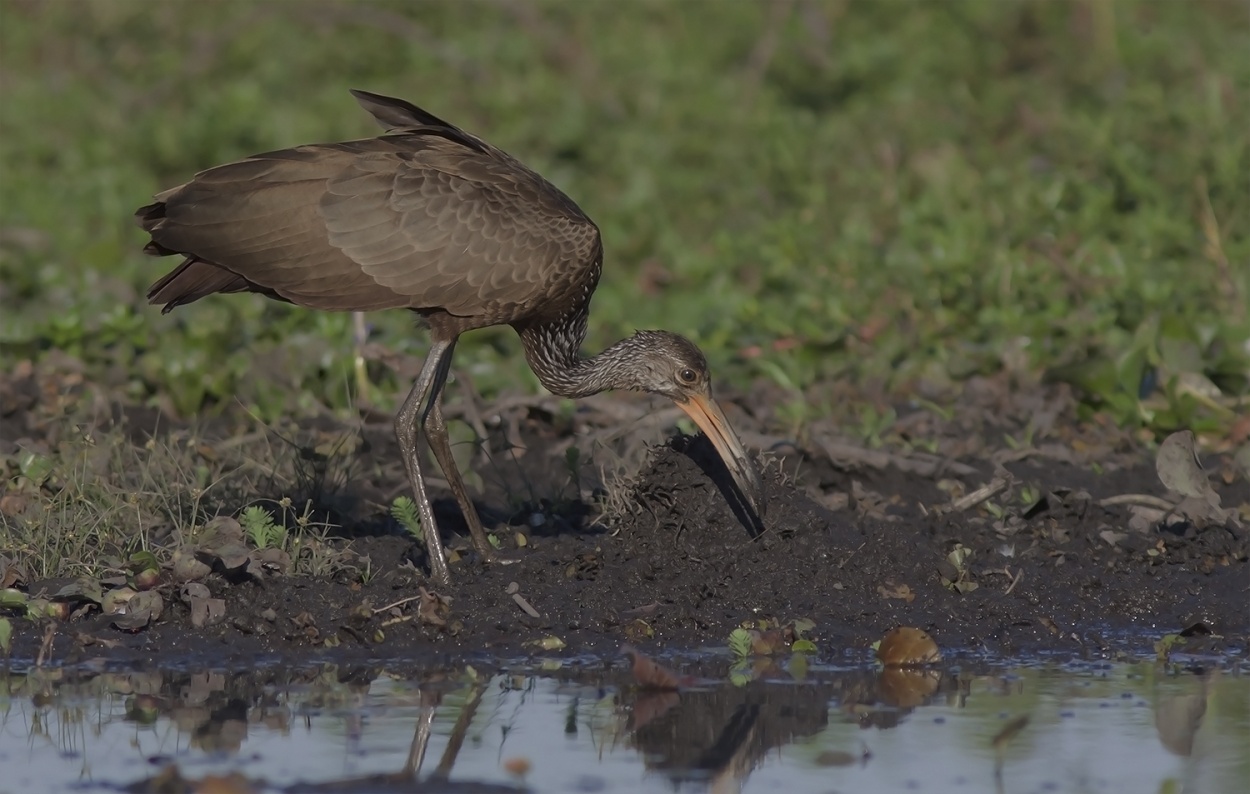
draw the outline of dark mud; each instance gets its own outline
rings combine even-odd
[[[812,424],[803,442],[772,437],[766,400],[753,411],[729,409],[749,446],[766,450],[769,508],[763,532],[754,538],[733,510],[727,477],[706,440],[678,435],[640,452],[639,438],[663,438],[673,427],[654,403],[608,397],[563,418],[551,401],[521,401],[484,413],[489,437],[473,466],[483,483],[478,509],[515,564],[482,566],[468,550],[454,502],[444,496],[435,505],[451,547],[463,550],[448,590],[431,587],[421,550],[380,507],[405,489],[386,414],[370,414],[353,430],[362,440],[348,455],[350,472],[317,494],[333,526],[333,547],[349,550],[358,564],[326,577],[209,575],[203,582],[227,607],[219,623],[196,628],[173,583],[163,584],[168,609],[146,629],[124,633],[91,609],[62,624],[18,622],[13,658],[30,662],[44,643],[46,658],[61,664],[88,660],[243,665],[267,656],[373,658],[610,654],[625,643],[674,651],[725,645],[730,631],[746,622],[813,620],[812,637],[824,659],[865,659],[870,644],[898,624],[926,629],[943,648],[1006,655],[1049,651],[1093,658],[1110,652],[1153,653],[1152,640],[1183,631],[1190,651],[1243,653],[1250,630],[1250,535],[1235,512],[1222,522],[1134,519],[1133,495],[1165,496],[1149,449],[1129,434],[1076,419],[1074,402],[1063,392],[1013,390],[1001,382],[969,383],[949,414],[902,407],[878,445],[839,436],[834,422]],[[1223,505],[1248,512],[1250,482],[1219,450],[1204,460]],[[32,403],[10,400],[5,423],[28,434],[3,437],[10,451],[30,442]],[[137,442],[169,420],[128,408],[111,414]],[[64,582],[31,582],[29,594],[52,593]],[[605,457],[627,475],[599,476]],[[998,489],[987,499],[962,498],[987,485]],[[584,450],[570,465],[569,446]]]

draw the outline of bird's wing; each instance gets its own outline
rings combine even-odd
[[[598,230],[570,200],[543,179],[498,151],[479,152],[441,134],[442,130],[415,130],[370,140],[300,147],[256,156],[201,173],[189,183],[157,197],[164,214],[143,222],[158,248],[187,254],[219,265],[298,304],[326,309],[441,308],[453,314],[468,316],[539,300],[549,279],[595,264],[599,243]]]

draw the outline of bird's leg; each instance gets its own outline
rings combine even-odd
[[[454,340],[435,340],[412,389],[396,415],[395,429],[403,460],[416,500],[433,579],[439,584],[445,586],[451,582],[446,556],[427,492],[421,470],[418,439],[421,428],[440,396],[455,344]]]
[[[469,529],[475,550],[487,561],[495,560],[496,555],[469,495],[454,459],[441,409],[441,400],[436,400],[425,424],[426,435],[433,453],[443,471],[449,486],[460,506]]]
[[[450,350],[444,356],[435,377],[435,393],[428,402],[427,413],[423,418],[422,425],[433,454],[442,470],[450,488],[461,509],[468,527],[475,550],[487,561],[497,560],[498,556],[490,543],[475,507],[471,500],[453,455],[447,430],[441,407],[442,390],[448,376],[452,359]]]

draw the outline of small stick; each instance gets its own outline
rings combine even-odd
[[[519,593],[519,586],[515,581],[508,585],[506,591],[512,598],[517,605],[529,616],[536,619],[541,618],[541,614]]]
[[[1123,494],[1099,500],[1097,504],[1102,507],[1107,507],[1127,504],[1151,507],[1170,512],[1178,506],[1160,497],[1146,494]]]
[[[983,503],[997,494],[1003,492],[1010,486],[1010,482],[1006,478],[996,477],[989,484],[969,493],[952,503],[949,509],[953,512],[962,512]]]
[[[403,605],[413,601],[420,600],[422,596],[418,595],[405,598],[382,607],[377,608],[372,610],[374,614],[378,614]]]

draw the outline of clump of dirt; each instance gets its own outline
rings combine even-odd
[[[1035,392],[1013,398],[979,383],[951,416],[903,410],[886,444],[866,446],[817,423],[803,442],[766,436],[767,410],[730,412],[749,444],[772,450],[766,470],[769,509],[759,533],[743,521],[727,475],[707,440],[679,435],[652,449],[628,477],[596,477],[587,462],[603,456],[605,417],[636,410],[634,422],[654,413],[646,402],[598,402],[569,421],[539,399],[503,410],[482,448],[494,465],[472,463],[483,484],[480,510],[513,564],[480,565],[456,531],[463,528],[451,499],[437,499],[435,509],[461,558],[452,564],[453,584],[444,590],[429,583],[421,548],[386,515],[386,503],[406,487],[386,421],[354,428],[361,441],[346,451],[355,474],[337,479],[330,543],[353,564],[335,565],[319,578],[266,573],[238,578],[219,570],[201,580],[225,613],[197,626],[176,581],[160,584],[169,604],[159,619],[137,632],[118,632],[106,617],[85,609],[68,622],[18,623],[14,658],[71,661],[102,655],[129,661],[192,659],[244,664],[260,655],[404,657],[610,652],[627,643],[672,649],[724,645],[731,630],[748,621],[811,619],[811,636],[826,657],[859,652],[897,624],[923,628],[943,646],[1006,654],[1044,650],[1097,655],[1113,649],[1150,653],[1150,639],[1185,630],[1194,646],[1217,651],[1246,646],[1250,619],[1245,607],[1250,537],[1234,509],[1221,521],[1143,520],[1140,507],[1164,496],[1150,451],[1123,433],[1077,422],[1062,394]],[[1207,458],[1224,505],[1248,512],[1250,484],[1226,454]],[[1038,435],[1028,444],[1001,442],[1027,424]],[[36,410],[31,399],[11,400],[10,414]],[[58,582],[32,582],[27,590],[48,594]],[[994,411],[973,411],[979,400],[993,400]]]

